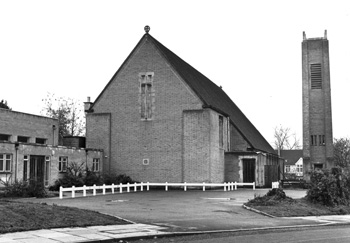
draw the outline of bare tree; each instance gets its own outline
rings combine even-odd
[[[58,119],[59,125],[59,140],[62,141],[63,136],[71,135],[72,136],[79,136],[84,134],[85,128],[85,123],[83,117],[83,112],[81,108],[84,107],[78,101],[71,98],[61,97],[55,97],[55,95],[48,93],[46,98],[42,100],[44,101],[44,106],[41,112],[42,114],[53,118]]]
[[[274,134],[275,142],[274,140],[275,149],[279,151],[278,152],[280,155],[280,151],[283,150],[287,149],[288,150],[292,150],[301,149],[300,141],[299,140],[296,135],[296,134],[291,132],[290,128],[285,128],[280,125],[281,126],[277,126],[276,125]]]

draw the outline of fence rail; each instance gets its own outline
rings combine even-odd
[[[140,182],[142,183],[126,184],[113,185],[109,185],[95,186],[97,185],[89,186],[75,187],[75,186],[67,188],[60,187],[59,198],[62,199],[64,192],[71,192],[71,197],[75,199],[75,193],[79,191],[83,191],[83,197],[87,197],[87,191],[92,191],[92,196],[96,196],[98,190],[102,190],[102,195],[105,195],[107,189],[111,189],[110,190],[113,195],[117,191],[121,193],[125,192],[124,187],[128,193],[133,189],[134,192],[140,191],[144,191],[144,186],[148,192],[152,186],[158,186],[165,187],[165,191],[169,191],[169,187],[183,187],[186,192],[188,187],[201,187],[204,192],[207,187],[223,187],[224,191],[237,190],[237,186],[252,186],[255,191],[255,182],[249,183],[236,182],[218,183],[185,183],[187,182],[181,183],[167,183],[169,182],[161,183],[152,183],[148,182],[146,183]]]

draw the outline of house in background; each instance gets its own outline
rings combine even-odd
[[[294,176],[301,179],[303,178],[303,150],[280,150],[280,156],[284,161],[284,169],[285,177],[294,177]]]
[[[0,173],[1,187],[5,182],[24,181],[34,181],[49,186],[62,175],[67,172],[67,166],[73,162],[84,165],[97,172],[101,171],[103,152],[102,150],[74,147],[62,146],[58,146],[58,120],[46,117],[29,114],[0,108]],[[77,144],[75,138],[65,138],[73,144]]]
[[[228,181],[251,182],[255,181],[258,186],[270,186],[272,181],[278,180],[280,165],[278,156],[270,145],[243,113],[227,95],[224,91],[210,80],[163,45],[148,33],[149,27],[145,26],[146,32],[127,58],[97,98],[93,103],[89,100],[85,102],[86,120],[86,143],[88,147],[101,149],[106,153],[102,164],[105,171],[127,174],[137,181],[168,182],[221,182]]]

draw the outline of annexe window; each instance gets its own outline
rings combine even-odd
[[[4,134],[0,134],[0,141],[10,141],[10,135]]]
[[[59,172],[67,172],[68,161],[68,157],[64,156],[60,157],[59,158]]]
[[[311,89],[322,89],[322,70],[321,65],[320,63],[316,63],[314,64],[310,64],[310,68],[311,84]]]
[[[46,144],[46,139],[42,138],[36,138],[36,143],[39,144]]]
[[[11,170],[11,165],[12,155],[10,154],[0,154],[0,172],[10,172]]]
[[[19,142],[28,143],[29,139],[29,137],[23,136],[18,136],[17,138],[17,142]]]
[[[141,112],[141,119],[148,120],[148,119],[152,119],[153,115],[153,99],[152,101],[153,93],[153,79],[154,73],[152,72],[148,72],[146,73],[141,73],[139,74],[140,88],[140,92]]]
[[[224,145],[223,140],[223,116],[219,116],[219,147],[222,148],[223,148],[223,143]]]
[[[92,171],[94,172],[98,172],[99,170],[100,159],[98,158],[93,158]]]

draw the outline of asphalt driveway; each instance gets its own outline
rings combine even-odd
[[[264,195],[269,189],[258,189],[254,191],[251,189],[239,189],[236,191],[189,191],[171,190],[166,192],[162,190],[155,190],[140,192],[120,193],[106,195],[60,199],[56,198],[42,199],[33,199],[36,201],[45,202],[49,204],[55,204],[92,210],[111,215],[121,217],[134,222],[148,224],[160,225],[169,227],[169,231],[186,232],[193,231],[229,230],[238,229],[247,229],[269,227],[278,227],[282,226],[314,224],[318,222],[302,219],[272,218],[252,212],[243,208],[242,204],[253,198],[256,195]],[[287,195],[294,198],[299,198],[305,196],[305,191],[301,190],[285,190]]]

